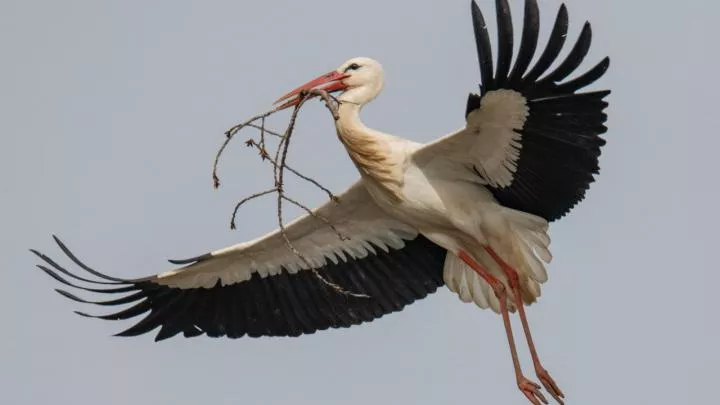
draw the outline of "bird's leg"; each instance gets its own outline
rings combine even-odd
[[[540,405],[540,401],[545,404],[549,404],[540,391],[540,386],[526,378],[523,374],[521,368],[512,331],[507,304],[507,297],[505,287],[498,279],[493,276],[484,268],[476,262],[465,252],[461,250],[457,256],[469,266],[492,287],[494,292],[498,299],[510,349],[518,386],[525,396],[535,405]]]
[[[564,394],[547,371],[542,365],[533,342],[528,321],[525,312],[520,290],[519,277],[517,271],[510,266],[490,247],[486,245],[485,249],[490,255],[499,265],[506,274],[522,324],[532,358],[537,377],[542,383],[548,392],[562,405],[563,403]]]

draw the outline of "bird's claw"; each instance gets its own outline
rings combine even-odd
[[[518,382],[518,387],[528,399],[531,402],[535,405],[541,405],[541,402],[546,405],[549,403],[540,391],[540,385],[531,381],[524,377],[521,377]]]
[[[536,367],[536,374],[538,378],[545,388],[553,397],[560,405],[564,405],[564,400],[563,402],[564,394],[560,389],[557,384],[546,370],[542,367]]]

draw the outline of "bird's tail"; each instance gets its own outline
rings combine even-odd
[[[505,262],[518,271],[522,300],[527,305],[534,303],[541,294],[541,284],[548,280],[545,264],[551,261],[552,257],[549,249],[550,239],[547,233],[548,223],[543,219],[533,215],[509,209],[507,215],[509,229],[501,243],[490,243]],[[498,313],[500,312],[500,303],[489,284],[459,258],[453,254],[447,254],[444,267],[444,280],[449,289],[458,294],[463,302],[473,302],[479,307],[485,309],[489,308]],[[510,292],[506,276],[500,266],[487,251],[483,250],[473,254],[474,258],[492,275],[504,283]],[[512,311],[516,310],[512,295],[508,294],[508,308]]]

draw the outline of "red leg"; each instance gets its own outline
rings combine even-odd
[[[507,305],[507,298],[505,286],[485,269],[472,259],[468,254],[463,251],[459,251],[458,256],[492,287],[494,292],[499,300],[504,324],[508,340],[515,371],[518,386],[525,396],[535,405],[540,405],[540,401],[545,404],[549,404],[540,391],[540,386],[526,378],[522,373],[511,327]]]
[[[490,247],[486,245],[485,249],[500,266],[507,275],[514,299],[522,324],[534,365],[537,377],[542,383],[548,392],[562,405],[563,401],[564,395],[558,386],[541,363],[532,338],[528,321],[525,312],[520,290],[518,273],[510,266]]]

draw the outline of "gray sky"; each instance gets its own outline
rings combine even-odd
[[[371,127],[425,142],[462,126],[467,93],[476,89],[479,78],[467,1],[257,1],[53,1],[3,0],[0,6],[0,106],[2,203],[0,213],[0,261],[4,277],[0,285],[0,403],[9,404],[230,404],[351,404],[526,403],[516,388],[501,318],[464,303],[445,289],[397,313],[352,329],[327,331],[297,339],[175,339],[156,345],[150,335],[132,339],[109,337],[130,324],[82,319],[70,311],[85,308],[52,292],[59,284],[34,268],[30,246],[61,259],[49,235],[56,232],[90,265],[121,278],[141,276],[169,269],[164,259],[187,257],[257,236],[275,227],[272,204],[254,203],[242,210],[240,230],[227,229],[233,202],[268,185],[269,174],[240,140],[231,146],[221,169],[225,187],[213,192],[210,179],[211,162],[227,126],[266,109],[277,96],[354,56],[370,56],[384,63],[386,91],[363,112],[364,121]],[[598,87],[612,88],[608,140],[601,162],[602,172],[583,205],[551,228],[553,259],[541,302],[528,310],[541,356],[572,404],[635,403],[702,403],[713,397],[720,361],[717,293],[720,277],[715,258],[720,197],[717,185],[717,26],[718,2],[707,1],[573,0],[569,5],[572,39],[587,18],[594,24],[594,42],[586,68],[609,54],[613,65]],[[291,157],[293,164],[339,192],[358,177],[336,139],[328,115],[318,103],[302,113]],[[541,1],[543,44],[560,1]],[[298,183],[294,195],[312,206],[325,201],[321,193]],[[523,338],[518,337],[526,371],[533,376]],[[479,2],[489,20],[494,20],[492,0]],[[512,0],[515,19],[522,17],[522,0]]]

